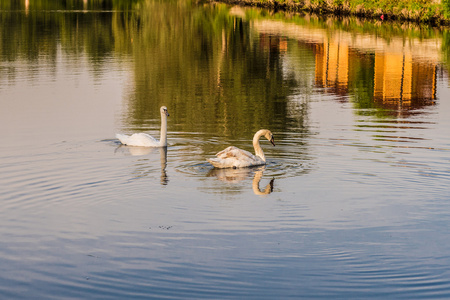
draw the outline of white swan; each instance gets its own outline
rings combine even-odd
[[[206,159],[216,168],[237,168],[264,165],[266,164],[265,156],[259,142],[260,137],[265,136],[275,147],[274,139],[272,134],[269,130],[265,129],[261,129],[254,135],[253,140],[253,144],[255,151],[255,155],[254,155],[247,151],[231,146],[221,151],[216,154],[217,158]]]
[[[161,123],[160,142],[148,134],[144,133],[137,133],[130,135],[132,136],[121,134],[116,134],[116,138],[118,138],[122,144],[130,146],[153,147],[167,147],[167,118],[169,115],[167,107],[163,106],[160,108],[161,118]]]

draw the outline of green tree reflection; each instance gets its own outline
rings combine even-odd
[[[2,60],[13,61],[20,59],[33,63],[37,63],[41,60],[45,61],[46,65],[55,67],[59,48],[64,53],[74,57],[87,56],[96,75],[102,73],[104,62],[111,56],[129,55],[132,53],[131,42],[127,29],[132,13],[126,9],[130,8],[136,1],[69,1],[30,1],[27,7],[27,1],[0,1],[0,56]],[[17,75],[13,67],[0,76],[6,76],[12,81]],[[72,59],[73,64],[77,64],[76,59]],[[34,64],[28,64],[32,69]]]
[[[422,31],[413,26],[405,28],[397,24],[382,24],[365,22],[355,19],[327,19],[311,16],[291,15],[250,8],[240,15],[231,12],[230,6],[185,0],[160,1],[156,0],[108,1],[46,0],[0,1],[0,56],[3,61],[28,60],[32,72],[40,72],[36,66],[41,59],[56,70],[57,57],[61,51],[71,56],[75,65],[79,57],[87,57],[95,77],[107,72],[106,64],[111,57],[127,60],[129,56],[135,65],[125,97],[129,108],[122,120],[129,129],[142,129],[151,120],[159,119],[159,107],[166,104],[172,113],[170,130],[249,138],[258,128],[275,126],[282,132],[291,125],[303,132],[308,109],[307,100],[314,90],[313,80],[322,82],[328,90],[334,84],[336,94],[340,96],[350,95],[357,112],[363,114],[370,110],[383,114],[393,107],[390,96],[377,100],[376,79],[382,70],[382,62],[387,59],[368,51],[345,50],[347,72],[344,79],[333,82],[318,69],[318,55],[322,53],[322,66],[325,58],[334,59],[330,53],[337,53],[347,48],[332,40],[334,33],[371,34],[390,42],[399,37],[403,39],[442,39],[442,52],[446,65],[449,60],[449,33],[426,27]],[[419,94],[419,101],[409,94],[410,103],[408,109],[431,104],[420,99],[434,99],[433,83],[425,87],[420,81],[422,77],[435,84],[434,65],[415,64],[406,58],[406,69],[399,65],[398,72],[407,71],[409,92]],[[329,45],[323,43],[297,40],[295,36],[286,36],[282,30],[278,33],[266,33],[263,27],[255,28],[254,22],[259,20],[272,20],[307,31],[318,29],[324,31]],[[0,79],[14,80],[17,75],[15,68],[6,68],[0,74]],[[335,79],[343,69],[340,55],[332,63],[340,62],[339,71],[333,70]],[[302,57],[304,61],[295,61],[296,56]],[[316,63],[316,70],[309,65]],[[332,74],[327,67],[326,75]],[[297,99],[293,106],[292,98]]]
[[[229,7],[223,4],[211,5],[199,5],[186,2],[170,2],[147,1],[139,11],[137,19],[139,24],[133,38],[135,65],[135,85],[130,91],[130,112],[127,122],[138,125],[150,117],[158,119],[158,107],[166,104],[174,113],[172,123],[181,124],[176,130],[194,132],[206,132],[218,134],[249,137],[258,129],[270,126],[276,122],[286,124],[287,97],[295,86],[295,82],[283,79],[282,65],[277,44],[263,46],[254,36],[249,23],[229,15]]]
[[[276,124],[284,128],[290,120],[302,126],[304,109],[300,115],[287,117],[287,98],[297,86],[295,78],[285,78],[277,37],[258,36],[251,28],[250,23],[229,14],[229,6],[222,4],[205,4],[188,1],[117,1],[77,1],[73,0],[29,1],[10,1],[0,2],[0,55],[4,61],[27,60],[31,68],[43,60],[56,72],[57,58],[60,52],[70,56],[74,65],[82,57],[87,57],[95,77],[107,72],[106,63],[111,56],[132,56],[135,67],[126,98],[129,110],[124,119],[127,126],[142,128],[148,120],[158,118],[159,105],[167,105],[173,113],[171,118],[176,130],[249,138],[258,129]],[[0,76],[13,80],[17,74],[13,67]]]

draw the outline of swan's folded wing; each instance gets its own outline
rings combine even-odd
[[[130,138],[134,141],[140,142],[143,143],[158,143],[158,140],[156,139],[152,136],[146,133],[133,133]]]
[[[255,156],[251,153],[245,150],[240,149],[234,146],[231,146],[217,153],[216,156],[221,159],[234,158],[247,160],[245,159],[255,159]]]
[[[207,161],[211,163],[214,167],[219,168],[235,168],[246,167],[263,164],[264,162],[260,159],[249,152],[238,148],[233,146],[231,146],[216,154],[218,156],[215,158],[207,159]]]
[[[122,144],[130,146],[143,146],[150,147],[157,146],[160,144],[159,143],[156,139],[149,135],[145,133],[136,133],[130,136],[121,134],[116,134],[116,137],[120,140]]]

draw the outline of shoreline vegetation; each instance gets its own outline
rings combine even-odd
[[[224,3],[248,6],[254,6],[296,12],[305,12],[323,14],[344,15],[351,15],[366,18],[386,20],[409,21],[409,22],[426,23],[434,25],[450,25],[450,0],[400,0],[396,1],[388,0],[218,0]]]

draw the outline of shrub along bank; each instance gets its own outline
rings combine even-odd
[[[395,1],[391,0],[220,0],[220,2],[224,2],[245,5],[259,6],[290,11],[306,11],[324,14],[351,15],[356,15],[362,17],[398,20],[450,25],[450,0],[399,0]]]

